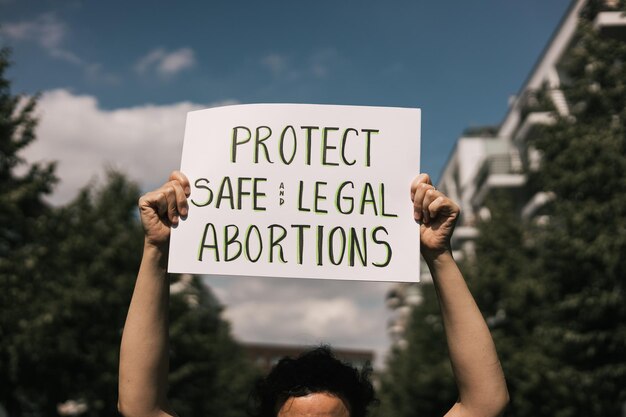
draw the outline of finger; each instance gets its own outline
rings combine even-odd
[[[410,191],[411,200],[413,201],[415,192],[417,189],[419,185],[423,183],[432,185],[431,179],[429,175],[425,173],[420,174],[414,178],[411,184]]]
[[[160,211],[161,217],[167,217],[167,218],[171,224],[176,224],[178,221],[178,211],[176,195],[176,191],[172,181],[170,181],[162,186],[158,191],[162,194],[162,199],[165,199],[166,203],[166,207],[165,212]]]
[[[422,209],[423,223],[428,224],[432,219],[431,213],[429,207],[436,199],[444,195],[433,187],[432,188],[426,189],[424,193],[424,197],[422,203]]]
[[[459,206],[453,201],[441,193],[427,206],[428,210],[431,220],[436,218],[439,216],[453,217],[455,218],[459,215],[460,210]]]
[[[187,215],[188,211],[187,195],[183,188],[183,184],[177,180],[175,181],[170,181],[168,184],[172,186],[174,190],[176,203],[176,211],[183,217]]]
[[[415,177],[411,184],[410,191],[410,196],[412,201],[414,205],[414,218],[417,222],[422,221],[423,216],[422,213],[422,202],[425,190],[429,188],[428,185],[432,185],[431,180],[429,175],[425,173],[422,173]]]
[[[424,204],[424,199],[427,192],[435,188],[431,185],[423,182],[422,183],[418,183],[415,189],[413,197],[414,213],[414,219],[417,221],[424,221],[424,210],[426,206]]]
[[[160,192],[160,190],[156,190],[151,192],[147,193],[140,198],[138,204],[141,211],[145,211],[147,209],[151,211],[155,211],[158,217],[162,218],[166,215],[167,211],[167,200],[164,193]]]
[[[181,185],[185,195],[189,196],[191,192],[190,183],[186,175],[179,171],[175,170],[170,175],[168,181],[178,181]]]

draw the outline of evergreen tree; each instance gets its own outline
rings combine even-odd
[[[533,181],[541,188],[553,191],[556,197],[550,212],[550,221],[537,237],[537,261],[547,288],[545,302],[553,308],[537,326],[535,334],[547,355],[556,361],[552,376],[558,400],[553,415],[605,416],[619,414],[626,399],[626,301],[624,296],[626,277],[626,155],[626,43],[603,38],[584,20],[580,27],[576,45],[565,60],[563,69],[572,81],[565,87],[565,93],[574,110],[574,120],[562,119],[554,126],[545,129],[532,140],[543,155],[543,164]]]
[[[512,200],[501,194],[489,201],[492,219],[479,225],[480,237],[477,241],[476,261],[468,271],[473,290],[482,311],[496,320],[489,320],[507,378],[512,399],[508,416],[594,416],[619,415],[626,396],[626,305],[624,298],[626,238],[626,69],[626,44],[602,37],[583,19],[572,47],[563,60],[562,74],[569,82],[562,88],[573,110],[573,117],[561,117],[555,125],[535,130],[528,141],[543,154],[539,171],[528,173],[530,192],[550,191],[555,199],[542,209],[549,219],[546,224],[519,223],[512,208]]]
[[[494,322],[493,333],[507,377],[512,398],[509,416],[596,416],[619,415],[626,398],[626,305],[624,298],[626,237],[626,100],[624,93],[626,78],[626,44],[602,37],[583,19],[571,50],[564,58],[561,68],[565,79],[570,81],[562,88],[573,110],[573,117],[562,117],[555,125],[537,129],[528,141],[543,154],[540,170],[529,174],[530,191],[549,190],[555,199],[542,210],[549,216],[546,224],[527,223],[517,227],[511,208],[506,208],[506,198],[501,195],[491,201],[492,220],[481,225],[475,264],[469,273],[478,303],[487,314],[493,314],[496,308],[504,312],[502,320]],[[497,307],[492,302],[489,289],[495,287]],[[517,232],[507,234],[506,230],[516,227]]]
[[[230,326],[220,318],[222,308],[198,277],[184,276],[181,279],[191,278],[183,291],[172,296],[171,301],[171,323],[170,396],[173,408],[182,416],[197,416],[242,417],[246,415],[248,394],[258,373],[244,355],[240,346],[235,343],[230,334]]]
[[[521,223],[510,194],[503,192],[495,192],[487,203],[490,217],[478,223],[479,235],[476,241],[475,260],[463,263],[466,277],[476,300],[490,328],[507,380],[511,401],[507,415],[513,416],[550,415],[552,411],[550,397],[554,394],[545,388],[550,385],[549,376],[554,364],[537,345],[535,328],[551,311],[551,305],[545,302],[547,288],[541,272],[535,262],[537,256],[535,245],[536,226]]]
[[[136,214],[139,188],[119,173],[109,172],[103,185],[88,184],[71,203],[63,207],[49,208],[42,200],[55,182],[53,165],[29,165],[21,177],[16,172],[25,164],[18,153],[35,138],[33,113],[36,100],[11,95],[8,82],[4,77],[8,54],[5,50],[0,55],[0,215],[2,219],[0,247],[0,402],[12,417],[58,415],[58,405],[72,399],[88,406],[83,416],[116,416],[119,343],[141,256],[143,233]],[[185,416],[244,416],[247,393],[254,375],[242,352],[230,335],[229,325],[220,318],[221,308],[209,290],[195,278],[172,296],[172,368],[171,384],[173,401]]]
[[[433,283],[421,284],[422,302],[413,308],[406,330],[406,347],[393,349],[387,362],[386,372],[382,375],[379,395],[381,401],[378,413],[381,417],[389,416],[404,417],[431,416],[442,416],[453,405],[457,398],[457,393],[450,363],[448,358],[442,319]]]
[[[521,315],[529,317],[527,309],[538,297],[538,288],[527,280],[513,279],[527,273],[529,266],[528,261],[531,249],[524,245],[524,228],[520,225],[507,194],[501,194],[495,197],[489,206],[491,219],[480,224],[480,235],[476,242],[476,262],[466,261],[462,262],[466,280],[490,327],[510,385],[519,386],[522,392],[530,369],[515,366],[520,344],[528,337],[530,332],[525,323],[509,319]],[[419,417],[442,416],[457,400],[457,392],[447,352],[441,314],[433,284],[420,284],[423,299],[422,303],[414,308],[406,334],[408,344],[406,348],[393,350],[381,385],[381,416]]]
[[[626,398],[626,301],[624,297],[626,280],[626,247],[626,43],[602,37],[588,22],[605,6],[594,0],[584,11],[578,32],[560,67],[564,92],[572,109],[572,116],[559,118],[556,125],[535,129],[528,141],[543,154],[539,171],[527,173],[530,192],[551,191],[555,199],[541,210],[547,215],[547,222],[522,222],[513,208],[515,203],[507,194],[493,194],[487,203],[492,218],[479,224],[480,236],[476,242],[476,261],[466,264],[464,270],[473,293],[491,328],[509,386],[511,401],[507,416],[579,417],[621,415]],[[432,398],[431,406],[410,408],[400,405],[383,415],[406,416],[437,416],[441,385],[420,383],[420,375],[444,375],[441,357],[434,358],[410,343],[406,351],[393,353],[382,386],[382,400],[413,405],[413,398]],[[434,337],[432,327],[420,312],[430,307],[418,306],[407,334],[409,340]],[[420,340],[429,349],[437,349],[431,340]],[[425,291],[424,300],[432,305],[433,295]],[[624,1],[618,4],[624,11]]]
[[[51,211],[42,198],[51,191],[56,181],[54,174],[54,164],[27,164],[19,154],[35,139],[36,120],[34,114],[36,99],[12,94],[6,72],[9,66],[9,49],[0,49],[0,225],[0,304],[2,311],[0,318],[0,403],[11,415],[17,415],[22,410],[26,411],[29,407],[21,388],[25,373],[23,352],[29,350],[32,342],[27,334],[32,324],[46,320],[33,301],[33,295],[40,292],[36,278],[39,260],[45,257],[48,245],[51,241],[46,229],[46,218]]]
[[[89,407],[88,416],[111,415],[115,413],[117,402],[117,379],[119,343],[140,260],[144,233],[136,217],[136,205],[139,195],[139,189],[119,173],[110,173],[103,187],[94,190],[90,187],[85,188],[74,201],[58,213],[57,225],[59,234],[65,237],[56,246],[58,253],[53,269],[60,272],[55,278],[54,309],[62,313],[54,316],[52,328],[64,332],[49,342],[51,355],[45,362],[57,364],[58,370],[63,376],[62,383],[57,383],[58,393],[54,392],[55,401],[78,399],[85,401]],[[170,397],[177,411],[186,416],[244,416],[247,393],[254,375],[241,350],[232,338],[228,324],[221,319],[221,307],[208,288],[196,278],[187,281],[175,276],[179,290],[172,293],[171,300],[171,368]]]

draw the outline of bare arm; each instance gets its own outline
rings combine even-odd
[[[434,258],[427,259],[438,294],[449,351],[451,363],[459,391],[459,402],[448,412],[447,416],[499,416],[508,402],[508,393],[504,376],[489,330],[452,256],[449,251]]]
[[[439,299],[451,362],[459,392],[459,401],[447,412],[446,417],[493,417],[501,415],[509,399],[503,372],[488,328],[452,256],[449,241],[460,211],[456,204],[432,186],[427,175],[423,174],[415,179],[410,190],[415,209],[415,220],[420,221],[422,253],[430,269]]]
[[[178,172],[174,172],[167,183],[158,189],[142,196],[139,202],[140,216],[145,233],[144,252],[121,341],[119,380],[119,395],[118,406],[121,413],[127,417],[142,416],[170,416],[175,415],[167,403],[167,379],[169,367],[169,337],[168,330],[169,284],[166,272],[167,250],[171,225],[177,223],[180,215],[186,215],[187,211],[186,199],[189,185],[185,176]]]

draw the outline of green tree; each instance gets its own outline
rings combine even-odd
[[[479,236],[475,243],[475,259],[465,262],[464,269],[473,294],[490,327],[506,377],[511,399],[511,405],[507,414],[512,416],[549,415],[553,412],[550,403],[551,390],[547,390],[549,376],[554,364],[536,344],[535,328],[551,311],[551,305],[545,302],[547,289],[542,274],[535,261],[537,257],[535,245],[536,228],[533,224],[521,223],[511,195],[504,192],[495,192],[486,205],[491,216],[478,224]]]
[[[47,342],[52,345],[50,360],[58,364],[65,360],[64,383],[58,385],[59,393],[55,393],[56,400],[83,399],[90,408],[88,415],[111,415],[115,413],[117,401],[117,379],[119,342],[140,260],[144,233],[136,217],[136,205],[139,195],[139,189],[119,173],[109,173],[107,180],[101,188],[87,187],[79,194],[78,198],[58,213],[58,232],[65,237],[57,246],[59,251],[53,270],[62,271],[55,297],[59,314],[55,315],[54,329],[63,329],[63,336]],[[220,316],[222,308],[210,291],[198,278],[191,277],[190,282],[175,275],[178,290],[171,296],[171,369],[170,396],[177,411],[186,416],[245,416],[245,403],[253,374],[240,349],[231,336],[229,326]]]
[[[141,253],[142,233],[136,219],[136,203],[139,193],[138,187],[119,174],[110,172],[102,187],[86,186],[73,201],[66,206],[58,209],[50,220],[54,225],[53,235],[58,239],[44,267],[55,274],[46,273],[40,280],[46,284],[48,297],[42,299],[50,321],[32,333],[42,338],[39,342],[39,364],[33,364],[35,368],[47,372],[35,380],[46,381],[46,385],[32,389],[49,395],[49,407],[71,399],[84,401],[89,407],[88,415],[112,415],[116,411],[118,354],[120,337]]]
[[[506,415],[524,417],[529,416],[574,417],[620,415],[626,398],[626,302],[624,294],[626,279],[626,117],[626,43],[604,38],[592,28],[589,19],[603,7],[599,2],[590,2],[571,47],[563,59],[560,71],[567,83],[562,87],[572,109],[572,116],[560,118],[555,125],[535,130],[528,142],[542,153],[540,170],[528,174],[529,192],[551,191],[555,199],[542,209],[548,222],[523,222],[516,211],[512,195],[493,194],[487,203],[492,218],[479,224],[480,236],[476,242],[475,262],[466,263],[464,269],[473,293],[490,326],[508,381],[512,402]],[[410,342],[406,351],[393,354],[382,385],[382,400],[412,403],[412,398],[432,396],[431,406],[412,409],[400,405],[384,415],[407,416],[438,416],[440,384],[420,384],[421,375],[436,375],[439,379],[449,371],[441,369],[442,357],[433,358]],[[409,340],[422,343],[430,349],[437,349],[434,342],[417,338],[438,337],[420,311],[431,308],[426,305],[416,308],[407,336]],[[424,293],[425,304],[431,304],[435,296]]]
[[[36,120],[34,116],[36,98],[12,94],[6,72],[9,66],[9,49],[0,49],[0,225],[0,303],[2,310],[0,318],[0,402],[12,416],[18,411],[29,407],[24,401],[24,393],[21,388],[25,370],[23,352],[31,350],[32,342],[28,335],[28,330],[34,321],[45,319],[37,312],[37,307],[33,302],[32,296],[40,291],[37,281],[39,260],[45,256],[50,239],[46,229],[46,218],[52,212],[43,199],[51,190],[56,181],[54,174],[54,164],[27,164],[19,154],[35,139]]]
[[[506,193],[495,197],[489,206],[491,219],[480,224],[480,234],[476,242],[476,262],[468,260],[462,263],[466,279],[474,296],[491,328],[510,385],[526,381],[528,376],[527,369],[514,367],[519,346],[530,335],[525,323],[509,320],[510,316],[527,315],[526,308],[540,295],[536,293],[539,289],[527,280],[511,280],[515,277],[526,276],[529,266],[528,261],[531,249],[524,244],[524,228],[520,224]],[[457,399],[457,391],[449,361],[437,296],[433,284],[420,284],[423,301],[413,309],[406,335],[408,344],[406,348],[393,350],[381,384],[381,416],[419,417],[444,415]]]
[[[626,69],[623,64],[626,59],[626,44],[602,37],[583,19],[572,47],[564,58],[561,70],[569,82],[562,88],[573,110],[573,117],[563,117],[555,125],[536,130],[529,140],[543,155],[539,171],[528,174],[531,191],[550,190],[556,198],[542,210],[548,215],[547,223],[540,225],[529,223],[516,233],[498,237],[497,230],[515,227],[513,219],[502,219],[510,209],[491,210],[497,216],[480,227],[481,237],[477,243],[477,260],[472,277],[479,304],[489,314],[494,312],[493,302],[484,297],[494,288],[498,294],[497,303],[504,313],[503,319],[493,332],[509,382],[512,398],[510,416],[594,416],[619,415],[626,396],[626,305],[624,298],[626,237]]]
[[[544,224],[529,222],[519,225],[510,200],[504,195],[495,196],[489,203],[493,219],[480,225],[480,237],[477,242],[476,261],[469,270],[470,281],[480,307],[489,316],[494,317],[492,330],[507,377],[512,398],[509,416],[594,416],[619,415],[626,396],[626,304],[624,299],[626,236],[626,87],[626,44],[602,37],[583,19],[572,47],[564,58],[561,71],[569,82],[562,88],[573,110],[573,117],[562,117],[555,125],[536,130],[528,141],[542,153],[542,164],[537,172],[528,173],[530,192],[549,190],[555,199],[542,209],[549,220]]]
[[[551,207],[549,224],[540,230],[537,240],[537,261],[547,288],[545,302],[553,308],[536,327],[535,335],[546,354],[557,362],[552,374],[558,399],[553,416],[585,416],[618,415],[626,398],[626,301],[624,296],[626,277],[626,134],[626,43],[601,37],[585,20],[580,26],[577,43],[566,58],[563,69],[572,81],[565,87],[565,93],[574,109],[574,120],[564,119],[535,137],[532,142],[543,154],[543,166],[533,180],[540,188],[553,191],[556,197]]]
[[[82,190],[75,200],[48,217],[50,233],[57,238],[46,258],[39,263],[35,291],[29,296],[36,312],[23,333],[12,335],[17,339],[28,339],[28,344],[19,351],[20,363],[16,388],[23,403],[19,415],[56,415],[57,404],[70,400],[83,401],[88,407],[87,416],[115,415],[117,400],[117,377],[119,342],[141,255],[143,233],[135,215],[139,193],[136,186],[117,173],[110,173],[104,185],[96,188],[90,186]],[[197,278],[193,278],[171,296],[171,330],[172,336],[171,399],[183,416],[244,416],[248,389],[255,375],[240,349],[231,336],[228,324],[220,318],[221,307],[208,289]],[[24,311],[23,306],[12,304],[17,314]]]
[[[172,406],[182,416],[199,416],[242,417],[246,415],[247,400],[253,381],[259,374],[244,355],[240,346],[235,343],[230,334],[230,326],[219,317],[223,309],[211,293],[198,277],[182,276],[181,281],[191,278],[182,292],[174,294],[171,299],[171,323],[170,395]]]
[[[387,363],[386,372],[382,375],[379,393],[381,403],[378,412],[380,416],[412,417],[423,416],[442,416],[453,405],[457,398],[457,392],[450,363],[448,358],[442,319],[434,284],[421,284],[422,302],[413,308],[406,330],[406,346],[393,348]]]
[[[4,77],[8,53],[4,50],[0,56],[0,134],[1,144],[0,175],[0,214],[3,226],[0,232],[0,340],[0,402],[11,416],[55,416],[60,403],[70,400],[80,401],[88,406],[85,416],[108,416],[116,414],[119,343],[142,251],[143,234],[136,215],[139,188],[119,173],[109,172],[103,185],[89,184],[65,207],[51,208],[42,200],[55,181],[53,165],[27,165],[17,154],[35,138],[34,98],[27,99],[11,95],[8,82]],[[185,416],[245,416],[246,395],[255,374],[230,334],[229,325],[220,318],[221,308],[209,290],[195,277],[171,297],[172,400]],[[26,167],[24,176],[15,174],[21,164]]]

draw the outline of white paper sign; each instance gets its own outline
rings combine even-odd
[[[420,109],[298,104],[255,104],[229,106],[190,112],[187,117],[181,168],[192,185],[188,217],[172,231],[168,271],[181,273],[388,281],[419,281],[419,227],[414,221],[409,193],[410,182],[420,172]]]

